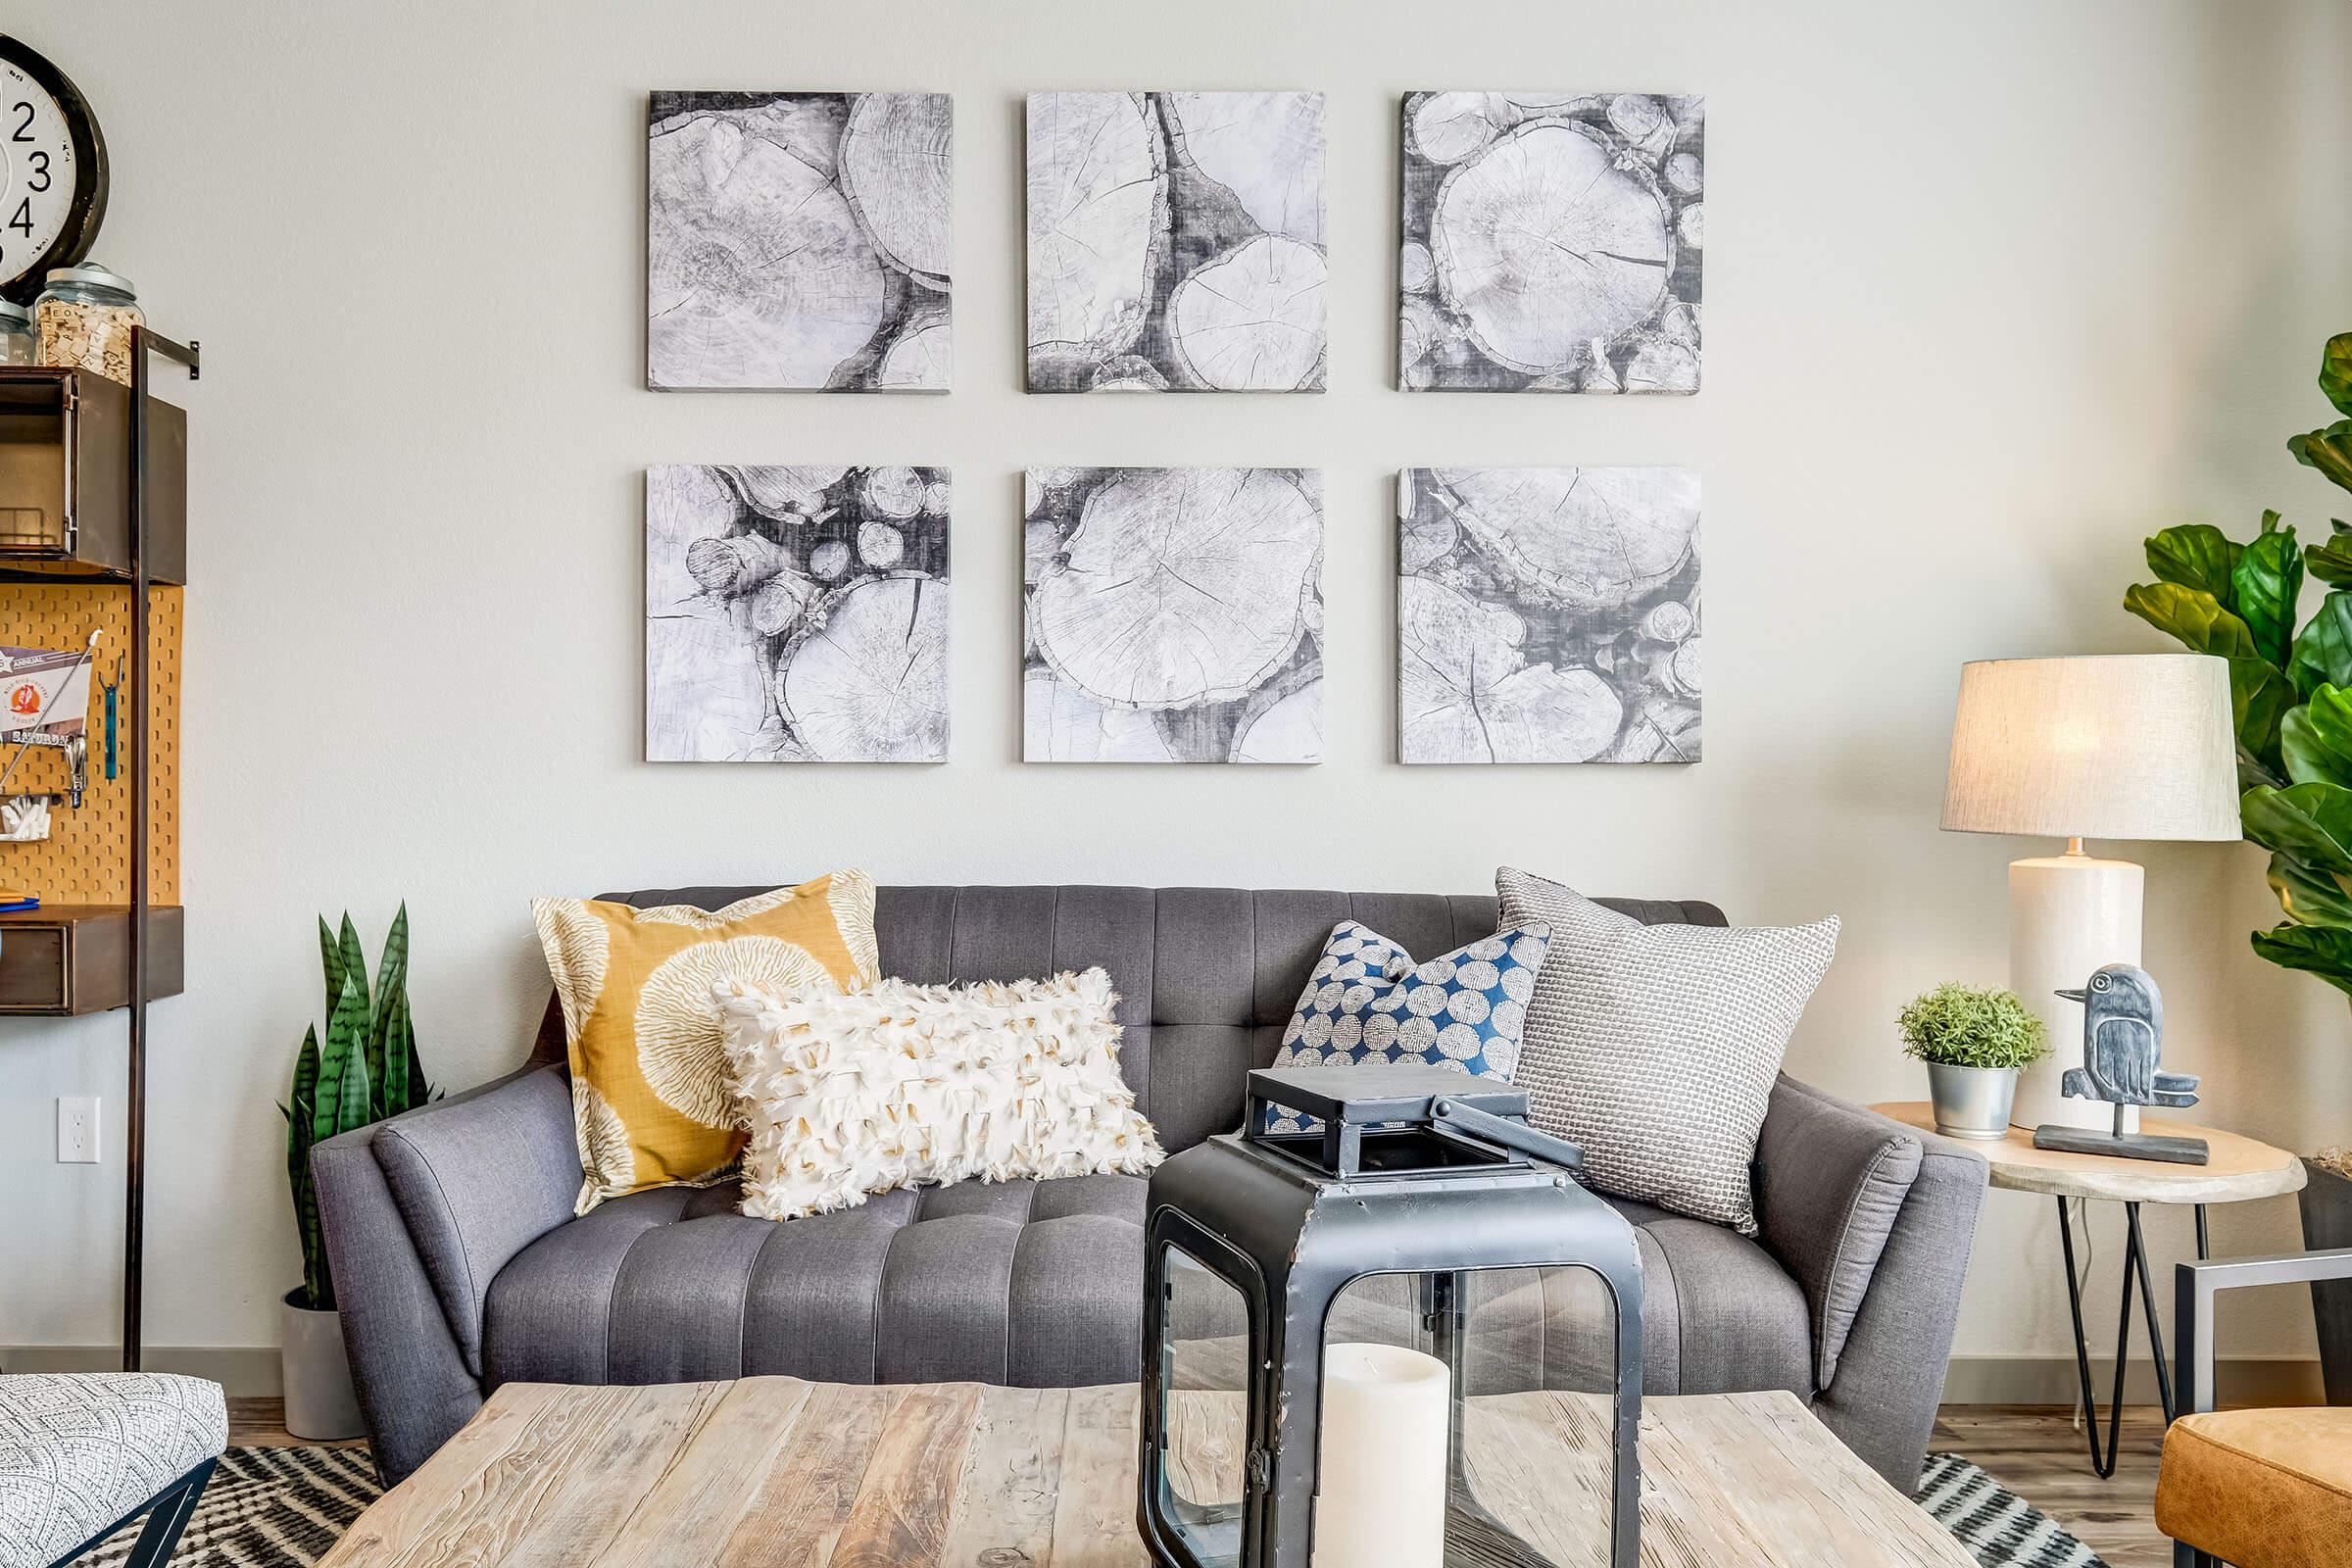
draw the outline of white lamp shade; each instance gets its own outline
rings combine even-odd
[[[2205,655],[2148,655],[1977,662],[1963,665],[1941,823],[1945,830],[2112,840],[2234,840],[2240,836],[2233,720],[2227,660]]]

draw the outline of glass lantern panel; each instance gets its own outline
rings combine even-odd
[[[1592,1271],[1571,1266],[1372,1276],[1342,1291],[1327,1321],[1315,1532],[1318,1568],[1606,1568],[1611,1546],[1616,1324],[1612,1293]]]
[[[1244,1502],[1250,1326],[1246,1297],[1236,1286],[1176,1246],[1166,1248],[1168,1299],[1161,1350],[1165,1430],[1160,1435],[1171,1514],[1195,1560],[1206,1568],[1239,1563]]]

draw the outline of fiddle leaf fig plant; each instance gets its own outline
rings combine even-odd
[[[2166,528],[2146,541],[2146,564],[2158,581],[2128,588],[2124,607],[2192,650],[2229,661],[2245,837],[2272,852],[2268,879],[2286,920],[2250,938],[2257,953],[2271,962],[2308,972],[2352,995],[2352,524],[2333,519],[2327,540],[2302,547],[2277,512],[2265,512],[2256,537],[2240,544],[2206,523]],[[2324,351],[2318,384],[2342,419],[2287,441],[2291,456],[2352,492],[2352,332],[2331,337]],[[2297,629],[2299,602],[2307,574],[2329,588],[2317,612]]]

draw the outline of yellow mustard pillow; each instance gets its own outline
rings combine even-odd
[[[711,988],[721,978],[781,992],[826,980],[846,990],[880,978],[871,877],[854,869],[745,899],[713,912],[680,905],[651,908],[577,899],[535,899],[532,907],[566,1027],[578,1147],[585,1177],[575,1211],[583,1214],[607,1199],[664,1185],[708,1186],[729,1176],[747,1142]]]

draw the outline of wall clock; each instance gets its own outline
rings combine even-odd
[[[18,39],[0,34],[0,296],[28,304],[41,287],[48,270],[75,263],[87,254],[103,217],[109,189],[104,139],[88,102],[57,67]]]

